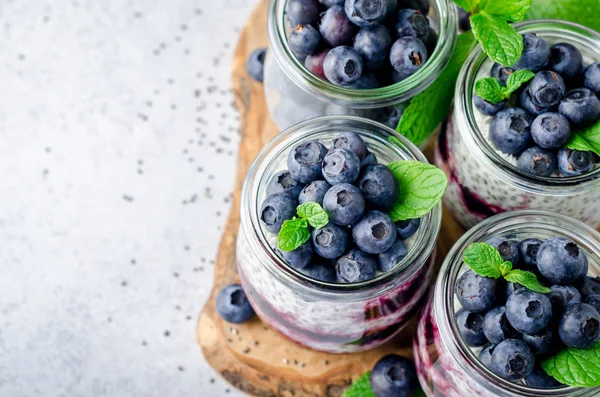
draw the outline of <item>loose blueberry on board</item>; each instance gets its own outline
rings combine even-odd
[[[537,271],[537,256],[539,248],[543,242],[542,240],[534,238],[528,238],[520,242],[518,246],[519,251],[521,260],[521,268],[528,271]]]
[[[525,87],[521,92],[519,99],[519,107],[520,107],[534,116],[538,116],[544,113],[557,111],[557,106],[547,107],[542,107],[537,105],[532,101],[531,94],[529,87]]]
[[[484,319],[480,314],[470,312],[464,309],[460,309],[456,314],[456,320],[459,331],[466,344],[472,347],[484,346],[487,342],[483,327]]]
[[[524,378],[530,374],[533,368],[535,360],[532,351],[525,342],[515,339],[507,339],[495,347],[492,356],[490,368],[495,374],[507,380],[515,382]]]
[[[545,389],[557,388],[563,385],[545,372],[539,365],[535,365],[533,369],[529,375],[524,378],[524,383],[532,388]]]
[[[600,294],[593,294],[586,297],[584,303],[588,304],[598,311],[600,314]]]
[[[583,303],[574,303],[567,306],[561,319],[558,330],[560,338],[566,346],[581,349],[587,349],[594,345],[600,338],[600,313],[590,305]]]
[[[397,221],[395,222],[397,234],[398,238],[402,240],[406,240],[416,233],[419,227],[421,222],[421,218],[416,218],[414,219]]]
[[[600,116],[600,99],[590,90],[586,88],[578,88],[567,92],[558,107],[559,113],[566,117],[566,118],[575,128],[583,128],[594,124]]]
[[[402,9],[397,13],[395,29],[396,27],[396,36],[399,38],[408,36],[417,38],[423,42],[425,42],[429,33],[429,21],[423,14],[418,11],[411,9]]]
[[[321,37],[319,31],[310,25],[302,25],[298,24],[292,32],[288,39],[288,43],[292,51],[297,57],[302,58],[315,53],[320,45]]]
[[[529,114],[520,108],[510,108],[501,111],[494,116],[490,126],[490,138],[494,147],[504,153],[518,156],[524,151],[531,138],[531,132],[530,128],[533,120]]]
[[[553,285],[550,287],[551,291],[548,295],[552,305],[553,311],[553,319],[558,322],[563,313],[566,306],[571,303],[581,303],[581,294],[574,286],[570,285]]]
[[[358,26],[364,28],[374,27],[384,21],[388,15],[389,11],[395,8],[396,1],[388,0],[346,0],[345,5],[345,10],[346,14],[351,21]]]
[[[523,51],[521,57],[512,67],[515,70],[530,70],[534,72],[537,72],[544,68],[549,62],[551,53],[547,42],[543,39],[532,33],[523,34]]]
[[[328,48],[323,50],[312,55],[307,56],[304,63],[305,67],[312,73],[321,78],[325,79],[326,77],[323,68],[324,61],[330,49]]]
[[[351,43],[357,28],[348,18],[342,6],[333,6],[321,15],[321,21],[319,28],[322,37],[325,42],[332,47],[335,47]]]
[[[516,338],[518,334],[516,330],[511,326],[506,317],[506,311],[504,306],[499,306],[493,308],[487,312],[483,318],[483,324],[482,326],[483,332],[488,341],[494,344],[498,344],[506,339]]]
[[[316,24],[319,20],[320,12],[320,8],[318,0],[288,0],[285,11],[288,19],[292,25],[303,24],[301,25]]]
[[[288,170],[282,170],[273,175],[266,187],[266,194],[271,195],[277,193],[286,193],[294,197],[298,197],[303,188],[303,184],[298,183],[291,175]]]
[[[391,218],[387,214],[380,211],[371,211],[366,213],[360,221],[353,226],[352,233],[353,237],[356,244],[360,249],[370,254],[380,254],[388,250],[396,240],[396,228]]]
[[[457,297],[463,308],[471,312],[478,313],[483,313],[492,308],[496,302],[498,297],[498,281],[494,279],[481,276],[471,270],[467,270],[459,279],[456,285],[455,290]]]
[[[407,249],[402,240],[396,240],[388,250],[378,255],[378,270],[382,272],[386,272],[394,268],[397,264],[401,262],[407,254]]]
[[[472,15],[457,5],[456,7],[458,11],[459,23],[459,28],[464,32],[465,32],[471,29],[470,16]]]
[[[500,64],[496,62],[492,67],[490,72],[490,76],[498,80],[502,86],[505,86],[507,81],[510,76],[514,73],[515,69]]]
[[[595,160],[592,152],[586,151],[580,151],[568,149],[560,149],[557,157],[558,161],[558,168],[561,175],[567,177],[581,175],[590,171],[591,171],[595,164]]]
[[[363,57],[365,69],[371,71],[378,71],[384,64],[392,44],[392,38],[388,29],[383,25],[377,25],[376,27],[361,29],[356,36],[354,42],[354,49]]]
[[[583,57],[580,51],[573,45],[569,43],[558,43],[550,47],[550,69],[559,74],[566,80],[571,80],[579,76],[583,69]]]
[[[328,152],[323,159],[322,168],[322,176],[332,185],[343,183],[353,183],[357,178],[361,169],[359,157],[352,151],[344,148],[338,148]]]
[[[506,105],[506,101],[501,101],[495,104],[493,104],[476,95],[474,97],[474,103],[477,109],[483,114],[490,116],[494,116],[500,111],[504,109]]]
[[[584,74],[584,86],[597,94],[600,94],[600,62],[597,62],[590,65],[585,69]]]
[[[580,290],[583,296],[587,296],[596,294],[600,294],[600,278],[598,277],[591,277],[587,276],[584,280]]]
[[[348,183],[342,183],[333,186],[329,189],[324,198],[323,203],[323,208],[327,213],[331,222],[341,226],[348,226],[353,224],[361,218],[365,210],[365,201],[360,189]]]
[[[491,361],[492,357],[495,347],[495,345],[490,344],[480,351],[479,356],[479,360],[488,368],[492,367],[491,366]]]
[[[249,75],[255,80],[262,83],[264,79],[264,64],[266,53],[266,48],[258,48],[253,51],[249,56],[246,62],[246,69]]]
[[[531,134],[534,141],[543,149],[559,149],[566,145],[571,135],[571,130],[569,122],[562,114],[556,113],[544,113],[535,118],[531,126]]]
[[[314,140],[307,140],[295,146],[290,150],[287,161],[288,168],[293,178],[302,183],[308,183],[322,178],[322,162],[327,152],[327,148],[319,142]]]
[[[313,202],[317,203],[322,206],[324,197],[326,193],[331,187],[329,183],[323,180],[316,180],[306,185],[300,192],[298,196],[298,200],[299,204],[305,204],[303,203]]]
[[[399,192],[397,180],[391,170],[387,167],[381,164],[369,165],[363,167],[356,184],[361,190],[368,205],[372,208],[387,212],[392,208],[398,197]]]
[[[532,335],[540,332],[549,325],[552,317],[552,306],[549,299],[546,295],[534,292],[526,288],[522,288],[513,292],[507,300],[506,305],[506,317],[513,328],[520,332]]]
[[[260,211],[260,218],[268,232],[275,233],[275,234],[279,232],[284,221],[292,218],[295,216],[298,203],[296,198],[286,193],[277,193],[269,196],[262,203]]]
[[[515,266],[519,264],[520,258],[520,254],[517,241],[498,236],[496,236],[487,240],[487,243],[498,250],[501,256],[504,261],[509,261]]]
[[[405,357],[391,354],[383,357],[375,364],[370,376],[370,381],[373,391],[377,397],[409,397],[413,395],[419,384],[415,367],[412,361]]]
[[[537,267],[542,276],[554,284],[566,285],[571,283],[581,275],[586,260],[585,255],[574,242],[563,237],[554,237],[549,239],[541,245],[538,251],[537,262]]]
[[[254,315],[254,311],[250,304],[244,291],[240,284],[230,284],[221,289],[217,295],[216,300],[216,309],[222,319],[230,323],[239,324],[246,322]]]
[[[338,46],[329,51],[324,61],[323,68],[326,78],[332,83],[338,85],[348,85],[358,80],[361,76],[363,72],[363,61],[361,56],[354,48],[347,46]]]
[[[366,166],[369,165],[378,164],[378,161],[374,153],[370,152],[369,152],[361,162],[361,168]]]
[[[515,291],[524,288],[526,288],[517,283],[510,282],[506,282],[505,291],[505,296],[508,300],[508,297]]]
[[[328,259],[332,259],[340,257],[346,250],[349,244],[349,237],[346,229],[332,223],[330,223],[320,229],[313,229],[311,233],[314,250],[318,256]]]
[[[316,264],[300,269],[301,272],[310,277],[316,280],[331,283],[336,283],[336,273],[334,267],[320,264]]]
[[[538,333],[533,335],[523,334],[519,335],[523,341],[528,344],[533,353],[537,355],[543,355],[551,352],[556,343],[552,327],[548,327]]]
[[[541,107],[550,107],[559,104],[564,95],[566,90],[564,81],[560,75],[552,71],[544,70],[537,73],[533,79],[529,83],[528,87],[530,91],[531,98],[533,103]]]
[[[555,153],[537,146],[533,146],[525,150],[518,158],[518,168],[530,174],[538,176],[543,176],[547,177],[553,174],[557,167],[557,161]]]
[[[376,276],[377,267],[377,263],[374,257],[358,249],[353,249],[338,259],[335,266],[338,282],[343,283],[352,283],[366,281],[372,279]]]
[[[285,251],[281,250],[277,247],[274,248],[284,260],[287,263],[292,267],[296,269],[301,269],[309,265],[313,257],[313,248],[310,239],[297,248],[291,251]]]
[[[363,160],[367,154],[367,148],[365,143],[363,139],[357,134],[353,132],[344,132],[333,139],[332,144],[332,149],[347,149],[353,152],[358,156],[360,160]]]
[[[390,53],[390,62],[397,73],[400,80],[406,79],[420,69],[424,65],[427,60],[427,50],[422,41],[414,37],[401,37],[393,44]]]

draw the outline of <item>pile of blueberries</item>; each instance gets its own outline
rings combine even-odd
[[[550,294],[536,293],[518,284],[481,276],[471,270],[464,273],[456,282],[455,291],[462,308],[455,313],[458,328],[465,342],[472,347],[484,347],[479,354],[480,361],[496,375],[513,382],[521,382],[529,386],[539,388],[551,388],[561,386],[556,380],[546,374],[539,365],[539,361],[555,354],[567,347],[586,349],[592,347],[600,338],[600,279],[588,277],[588,263],[586,255],[574,242],[562,237],[553,237],[545,241],[532,238],[518,242],[496,236],[487,242],[499,251],[504,260],[512,262],[515,268],[533,272],[541,282],[550,288]]]
[[[286,7],[286,16],[292,27],[288,40],[289,47],[310,72],[339,86],[358,89],[370,89],[390,85],[405,79],[421,68],[435,48],[438,39],[437,34],[430,26],[427,16],[429,8],[428,0],[288,0]]]
[[[504,153],[518,157],[518,168],[530,174],[548,177],[553,175],[557,169],[561,176],[566,177],[584,174],[592,170],[597,159],[593,152],[572,150],[565,148],[571,137],[572,132],[591,126],[600,120],[600,62],[594,63],[584,68],[582,53],[570,43],[558,43],[550,47],[546,41],[534,34],[523,34],[524,43],[523,54],[517,63],[511,67],[505,67],[495,63],[491,70],[491,76],[497,79],[504,86],[509,76],[516,70],[530,70],[536,73],[535,77],[519,92],[518,107],[507,108],[507,101],[492,104],[475,95],[474,102],[478,110],[487,115],[494,116],[490,126],[490,139],[496,149]]]
[[[294,217],[298,205],[310,202],[318,203],[328,213],[329,223],[321,229],[312,229],[310,239],[293,251],[274,250],[292,267],[315,279],[327,282],[349,283],[365,281],[376,277],[378,271],[385,272],[396,266],[408,253],[404,241],[416,232],[420,224],[420,219],[394,222],[386,212],[392,208],[399,194],[398,184],[392,172],[384,165],[378,163],[374,154],[370,153],[363,139],[357,133],[345,132],[333,139],[330,150],[318,140],[307,140],[296,145],[290,150],[287,160],[288,169],[276,173],[270,180],[266,188],[267,196],[260,207],[259,216],[266,230],[274,235],[280,232],[283,222]]]

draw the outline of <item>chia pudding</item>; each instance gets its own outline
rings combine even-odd
[[[456,295],[456,283],[470,269],[463,261],[465,251],[473,242],[484,242],[502,238],[514,241],[522,241],[526,239],[539,239],[543,241],[553,238],[565,238],[573,242],[588,259],[587,279],[581,273],[581,283],[575,282],[582,302],[593,302],[586,294],[593,293],[586,279],[597,286],[600,270],[600,234],[581,222],[559,214],[535,210],[525,210],[507,212],[490,218],[468,231],[455,245],[446,257],[435,286],[420,316],[413,344],[416,367],[421,385],[427,396],[461,397],[472,396],[492,397],[527,396],[590,397],[600,394],[600,388],[576,388],[554,384],[550,386],[527,386],[528,378],[509,381],[488,369],[489,363],[484,364],[479,353],[490,349],[492,358],[496,345],[486,345],[468,340],[461,331],[459,318],[455,313],[460,312],[461,304]],[[500,279],[509,294],[524,290],[511,288],[510,284]],[[554,340],[552,349],[560,349],[562,341]],[[530,344],[524,334],[513,336]],[[556,304],[551,292],[550,295],[554,311]],[[551,284],[547,280],[540,276],[541,282]],[[534,371],[543,371],[540,367],[535,367]],[[515,268],[524,265],[522,261]],[[471,347],[477,343],[481,347]]]
[[[294,147],[310,142],[318,141],[328,145],[341,134],[355,133],[366,143],[369,155],[381,164],[404,160],[427,162],[420,151],[396,132],[376,122],[348,116],[318,118],[295,126],[281,133],[265,146],[248,171],[241,196],[241,219],[237,242],[237,262],[242,285],[251,304],[261,320],[292,340],[309,348],[334,353],[345,353],[366,350],[380,345],[398,333],[416,312],[427,293],[432,274],[436,240],[441,226],[441,209],[439,205],[421,218],[417,228],[410,231],[403,243],[406,249],[398,263],[382,268],[380,259],[379,270],[371,276],[354,280],[340,279],[341,258],[323,259],[316,249],[309,265],[299,264],[276,248],[278,244],[277,236],[264,221],[263,204],[273,191],[269,182],[278,177],[288,168],[298,178],[296,170],[288,166],[288,154]],[[355,243],[342,258],[357,250],[361,243],[355,236]],[[330,269],[339,276],[337,280],[328,276]],[[397,223],[398,241],[403,231]],[[324,273],[312,272],[316,268],[322,269]],[[333,184],[331,189],[344,184]]]
[[[494,63],[478,47],[464,65],[458,80],[453,113],[441,128],[435,152],[435,163],[447,173],[449,183],[444,202],[461,225],[468,228],[489,217],[505,211],[524,209],[541,209],[559,212],[583,221],[594,227],[600,226],[600,206],[596,205],[600,195],[600,168],[596,164],[589,172],[568,176],[554,172],[549,175],[536,175],[519,168],[517,156],[504,153],[490,140],[490,127],[493,117],[482,114],[474,104],[477,98],[474,91],[475,82],[483,77],[489,77]],[[525,35],[532,33],[552,46],[558,43],[567,43],[576,47],[582,54],[584,67],[600,60],[600,35],[584,27],[567,22],[551,21],[533,21],[514,24],[518,32]],[[528,82],[521,89],[528,90]],[[593,156],[589,151],[586,156]],[[514,96],[520,96],[519,91]]]

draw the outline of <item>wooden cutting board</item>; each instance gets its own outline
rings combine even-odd
[[[412,336],[414,325],[410,326],[392,342],[372,351],[355,354],[335,355],[316,352],[302,347],[286,339],[256,318],[245,324],[233,325],[221,320],[215,308],[215,297],[219,290],[227,284],[239,282],[235,258],[235,244],[239,223],[240,190],[247,169],[261,148],[279,132],[268,113],[262,85],[252,80],[245,71],[245,63],[248,56],[255,48],[268,46],[266,20],[268,0],[263,0],[251,14],[240,37],[234,56],[232,68],[232,80],[236,104],[241,114],[240,121],[241,142],[239,151],[238,170],[232,206],[223,234],[215,266],[213,290],[206,305],[201,312],[197,326],[197,340],[208,363],[233,386],[251,395],[263,397],[339,397],[352,381],[371,368],[380,357],[391,352],[412,357]],[[462,231],[446,210],[444,210],[442,231],[438,243],[437,266],[441,262]]]

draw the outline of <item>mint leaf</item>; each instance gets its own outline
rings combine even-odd
[[[456,46],[448,64],[437,79],[426,89],[411,100],[402,117],[397,127],[397,131],[406,137],[417,146],[427,139],[447,116],[453,99],[456,82],[460,69],[474,47],[476,43],[471,31],[458,36]]]
[[[495,0],[488,0],[482,8],[486,13],[497,16],[512,22],[522,21],[530,7],[532,0],[505,0],[501,1]]]
[[[510,95],[519,89],[521,85],[527,82],[532,79],[536,75],[532,71],[526,70],[517,70],[511,74],[508,78],[506,82],[506,86],[504,90],[504,94],[507,99]]]
[[[600,18],[598,18],[598,0],[533,0],[532,5],[526,15],[526,19],[558,19],[565,20],[581,24],[600,32]]]
[[[580,349],[568,348],[560,352],[556,355],[545,360],[540,364],[546,373],[562,383],[574,387],[596,387],[600,386],[600,341],[589,349]]]
[[[362,375],[347,389],[343,393],[342,397],[376,397],[376,396],[372,389],[370,382],[370,376],[371,372],[369,371]]]
[[[430,212],[440,201],[446,189],[447,183],[447,178],[443,171],[432,165],[423,163],[416,161],[399,161],[388,164],[388,168],[392,171],[398,183],[399,196],[389,214],[393,221],[404,220],[418,218]]]
[[[530,272],[516,269],[511,271],[503,277],[507,280],[514,283],[517,283],[535,292],[542,293],[548,293],[552,291],[549,288],[542,286],[539,282],[535,274]]]
[[[324,210],[318,203],[314,202],[310,202],[299,205],[297,208],[297,213],[301,218],[306,219],[309,225],[317,229],[320,229],[328,224],[329,220],[328,215]]]
[[[479,0],[454,0],[455,1],[453,2],[466,11],[471,13],[474,12],[479,4]]]
[[[285,251],[292,251],[306,242],[310,237],[310,232],[308,228],[308,223],[306,219],[296,218],[294,217],[293,219],[284,221],[281,229],[278,234],[277,245],[280,250]]]
[[[504,100],[505,96],[503,90],[503,88],[497,79],[493,78],[482,78],[477,80],[475,84],[475,91],[476,95],[489,102],[495,104]]]
[[[480,43],[486,54],[494,61],[506,66],[511,66],[516,63],[522,54],[523,46],[523,38],[512,26],[508,24],[504,18],[494,15],[488,14],[485,10],[473,15],[470,18],[473,33],[475,37]]]
[[[512,263],[509,261],[504,261],[499,267],[501,274],[504,277],[511,272],[512,268]]]
[[[463,261],[476,273],[482,276],[496,279],[502,276],[502,271],[501,266],[504,265],[504,261],[498,250],[489,244],[485,243],[472,243],[466,249],[463,256]]]
[[[578,131],[573,134],[570,141],[567,145],[566,148],[582,151],[592,151],[600,155],[600,121],[594,125],[583,130]]]

